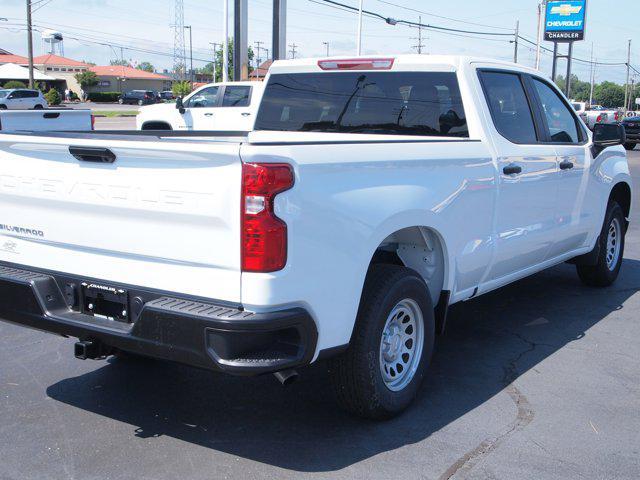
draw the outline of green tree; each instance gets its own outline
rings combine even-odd
[[[624,87],[615,83],[607,81],[605,81],[600,84],[596,85],[594,89],[594,101],[602,106],[615,108],[616,107],[622,107],[624,103],[625,93]]]
[[[91,87],[95,86],[98,82],[98,78],[96,74],[92,71],[88,70],[77,74],[74,77],[83,90],[86,90]]]
[[[218,82],[222,81],[223,61],[223,50],[219,48],[216,52],[215,62],[216,64],[216,77],[213,81]],[[233,39],[229,38],[228,52],[229,62],[229,79],[233,78]],[[213,74],[213,62],[210,62],[202,68],[198,70],[199,73],[211,75]],[[248,50],[249,66],[249,73],[253,72],[253,67],[250,66],[253,61],[255,56],[253,49],[249,46]]]
[[[590,93],[590,82],[581,81],[576,75],[572,74],[571,77],[571,84],[570,97],[578,101],[588,101]],[[565,77],[561,75],[557,77],[555,84],[564,92],[565,91],[566,81]]]
[[[44,95],[46,100],[49,105],[59,105],[61,102],[61,97],[59,93],[56,89],[52,88]]]
[[[175,82],[172,86],[172,91],[175,97],[183,97],[189,94],[192,90],[192,86],[190,82],[186,81]]]
[[[145,61],[137,65],[137,69],[152,73],[155,71],[155,67],[149,62]]]
[[[26,84],[22,82],[13,80],[8,82],[4,84],[3,88],[8,89],[15,89],[26,88]]]
[[[113,66],[130,66],[130,62],[127,60],[121,59],[118,59],[114,60],[110,60],[110,65]]]

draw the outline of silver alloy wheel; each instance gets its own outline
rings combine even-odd
[[[607,236],[606,255],[606,262],[610,271],[614,271],[618,262],[621,250],[621,244],[622,230],[621,225],[618,219],[614,217],[609,227]]]
[[[424,341],[424,321],[421,309],[413,299],[404,299],[397,303],[391,311],[386,321],[381,338],[379,357],[380,369],[384,383],[392,391],[401,391],[411,382],[418,368],[421,359]]]

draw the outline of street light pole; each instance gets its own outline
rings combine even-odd
[[[326,55],[328,58],[330,54],[329,53],[329,42],[322,42],[326,47]]]
[[[546,13],[546,0],[542,0],[542,2],[538,6],[538,27],[536,47],[536,51],[535,66],[536,70],[540,70],[541,46],[543,31],[543,27],[544,17]]]
[[[27,22],[28,44],[28,59],[29,81],[29,88],[32,89],[34,88],[34,74],[33,51],[32,24],[32,0],[26,0],[27,14]]]
[[[362,45],[362,38],[363,4],[363,0],[360,0],[359,3],[358,19],[357,40],[357,55],[359,56],[361,55]]]
[[[625,99],[624,108],[625,114],[628,110],[629,102],[629,98],[633,92],[629,92],[630,74],[631,50],[632,39],[628,39],[628,54],[626,66],[627,67],[627,71],[625,87]]]
[[[188,25],[190,26],[185,25],[184,28],[189,30],[189,35],[190,57],[190,80],[193,85],[194,82],[193,59],[192,37],[192,26]]]

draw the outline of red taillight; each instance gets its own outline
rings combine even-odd
[[[615,112],[614,115],[614,120],[617,121],[619,120],[620,114],[619,112]]]
[[[599,115],[598,116],[596,120],[596,123],[598,123],[602,121],[602,115],[601,114]]]
[[[249,272],[271,272],[283,269],[287,259],[287,225],[274,214],[274,199],[276,195],[292,187],[294,182],[294,174],[291,166],[287,164],[273,164],[243,164],[242,183],[242,270]]]
[[[377,59],[373,58],[356,58],[352,59],[334,59],[318,60],[318,66],[323,70],[387,70],[391,69],[394,63],[394,58],[383,58]]]
[[[91,115],[91,129],[92,131],[95,130],[95,116],[93,115]]]

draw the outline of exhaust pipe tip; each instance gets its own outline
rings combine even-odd
[[[274,373],[274,375],[279,382],[284,386],[290,385],[296,381],[299,376],[296,370],[292,369],[289,369],[280,371]]]

